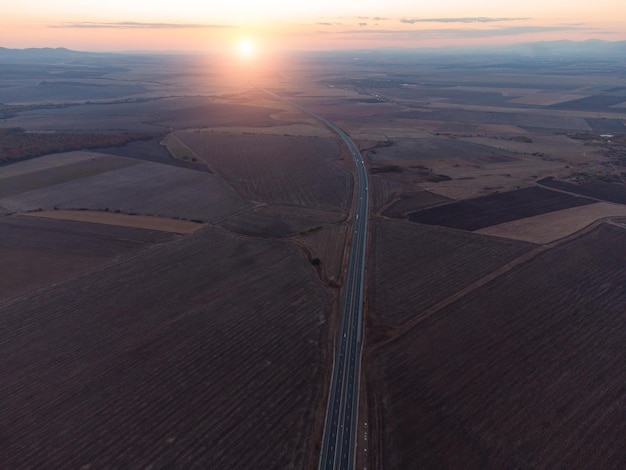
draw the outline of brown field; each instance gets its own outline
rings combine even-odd
[[[198,158],[194,152],[185,145],[178,139],[174,133],[170,133],[159,143],[165,146],[172,156],[176,158],[181,160],[192,161],[197,162]]]
[[[18,176],[50,169],[57,167],[79,163],[85,161],[98,159],[106,155],[92,151],[72,151],[74,152],[60,153],[43,156],[13,164],[0,167],[0,178],[4,178]],[[110,161],[125,161],[122,159],[110,159]]]
[[[70,278],[84,271],[145,248],[147,245],[173,239],[174,235],[161,232],[120,227],[105,227],[89,223],[47,219],[12,215],[0,217],[0,263],[3,267],[3,275],[0,284],[0,302]]]
[[[379,211],[382,207],[391,202],[397,197],[406,192],[411,190],[411,185],[407,182],[386,178],[379,176],[369,176],[370,192],[370,210],[375,213]]]
[[[373,248],[369,266],[370,271],[369,310],[372,315],[390,325],[399,326],[466,286],[531,249],[533,245],[525,243],[473,234],[460,231],[393,220],[373,221],[371,243]]]
[[[477,233],[525,241],[540,244],[549,243],[567,237],[601,219],[611,217],[626,216],[626,206],[622,205],[601,202],[562,210],[492,226],[478,230]]]
[[[397,112],[401,109],[398,105],[386,103],[377,103],[373,104],[365,103],[350,103],[348,102],[338,105],[331,103],[321,105],[315,102],[311,102],[309,110],[319,113],[330,119],[341,118],[348,116],[352,118],[369,117],[381,115],[386,115]]]
[[[558,180],[551,178],[546,178],[537,183],[547,187],[565,191],[576,194],[606,201],[622,204],[626,204],[626,187],[623,181],[619,177],[618,181],[610,182],[597,180],[585,181],[579,184]]]
[[[207,101],[207,103],[173,110],[169,110],[159,113],[159,117],[148,122],[151,124],[171,127],[175,129],[200,128],[208,128],[222,126],[240,126],[269,127],[281,122],[274,119],[270,115],[281,111],[280,107],[273,108],[243,104],[235,104],[213,101]]]
[[[370,418],[371,447],[380,452],[380,468],[624,468],[626,456],[620,443],[626,431],[622,410],[624,393],[624,345],[626,341],[626,292],[622,287],[626,281],[626,230],[602,224],[590,233],[542,254],[459,300],[394,341],[372,350],[367,374],[371,409],[375,410]],[[414,301],[405,296],[405,304],[412,306]]]
[[[190,133],[182,132],[176,134],[181,141],[207,162],[210,168],[224,178],[245,198],[270,204],[290,205],[329,210],[342,210],[347,209],[352,192],[352,177],[350,173],[332,161],[340,156],[340,147],[335,138],[299,137],[264,135],[240,135],[205,132]]]
[[[514,154],[510,151],[502,150],[487,145],[472,143],[448,137],[437,136],[426,138],[412,139],[402,138],[393,140],[391,144],[368,151],[367,155],[370,160],[378,162],[401,160],[431,160],[461,159],[477,163],[495,163],[515,160]]]
[[[1,199],[0,204],[17,211],[25,211],[63,209],[78,209],[99,210],[132,214],[153,215],[203,221],[216,221],[249,207],[221,178],[208,173],[156,163],[144,162],[140,164],[66,182]]]
[[[100,211],[91,211],[75,210],[71,211],[63,210],[56,210],[52,211],[40,211],[27,213],[22,215],[28,216],[39,217],[63,220],[70,220],[117,226],[130,227],[181,234],[193,233],[204,225],[190,221],[168,218],[150,216],[130,215],[120,213]]]
[[[219,133],[252,134],[267,135],[296,136],[315,137],[330,137],[334,135],[330,130],[316,123],[317,121],[311,120],[311,123],[303,123],[308,120],[300,113],[294,113],[293,118],[299,122],[293,124],[279,125],[274,125],[270,127],[252,127],[240,126],[212,127],[211,131]],[[286,111],[280,114],[281,120],[288,120]],[[190,130],[187,132],[193,132],[196,130]]]
[[[564,135],[556,135],[524,132],[522,133],[493,133],[491,137],[480,137],[476,136],[458,137],[461,141],[488,146],[506,151],[529,156],[534,154],[538,154],[538,162],[542,158],[558,159],[572,165],[589,161],[593,154],[592,150],[581,142],[570,138]],[[597,159],[601,159],[601,155],[596,155]],[[524,136],[528,141],[519,138]]]
[[[471,199],[426,209],[409,214],[409,220],[419,223],[444,226],[457,229],[473,231],[490,226],[546,213],[584,205],[593,204],[593,200],[548,190],[538,186],[534,186],[510,192],[497,193],[479,198]]]
[[[307,208],[288,206],[265,206],[243,212],[225,220],[222,225],[234,231],[248,235],[280,238],[295,235],[301,232],[311,231],[319,229],[326,225],[343,222],[347,217],[347,213],[331,212]]]
[[[322,431],[314,422],[323,391],[326,335],[325,325],[333,296],[319,284],[313,268],[297,249],[274,241],[253,241],[212,227],[158,246],[50,288],[1,304],[0,372],[3,386],[0,403],[3,420],[0,443],[0,467],[9,468],[71,467],[76,468],[145,467],[168,468],[183,466],[236,469],[259,468],[312,468],[316,461],[315,438]]]
[[[163,142],[162,138],[157,138],[149,140],[134,142],[124,146],[103,148],[97,150],[104,154],[121,156],[138,160],[142,160],[157,163],[161,163],[174,166],[207,172],[208,170],[205,164],[198,159],[198,161],[193,161],[194,155],[187,159],[176,158],[174,154]]]
[[[535,105],[544,106],[548,106],[573,100],[585,97],[582,95],[561,93],[552,93],[540,92],[530,94],[510,100],[511,103]]]
[[[409,193],[404,194],[396,201],[382,212],[382,215],[389,217],[401,218],[405,217],[407,213],[450,202],[452,201],[445,197],[426,191],[421,191],[417,192]]]
[[[146,140],[154,137],[154,135],[146,134],[131,134],[127,133],[115,134],[81,134],[59,133],[26,133],[22,128],[0,128],[0,165],[10,163],[51,153],[57,153],[94,148],[116,146],[120,146],[138,140]]]
[[[532,185],[543,175],[568,174],[572,171],[567,163],[556,160],[544,159],[540,157],[524,156],[517,161],[497,163],[489,163],[473,164],[461,161],[439,162],[431,162],[429,166],[433,172],[449,176],[452,180],[440,182],[436,184],[424,184],[420,187],[452,199],[467,199],[486,195],[499,191],[510,191]]]
[[[322,272],[322,279],[332,285],[336,285],[341,281],[345,255],[346,239],[351,225],[345,224],[338,224],[331,226],[326,226],[319,230],[315,230],[304,234],[294,239],[295,243],[304,247],[311,259],[318,258],[321,262],[319,266]]]
[[[69,152],[71,153],[55,154],[0,168],[0,198],[4,198],[88,177],[102,174],[113,170],[125,168],[138,164],[137,160],[89,152]]]

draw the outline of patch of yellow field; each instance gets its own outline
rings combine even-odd
[[[165,145],[171,155],[178,159],[188,161],[195,161],[199,159],[196,154],[178,139],[174,133],[169,133],[163,141],[161,141],[161,145]]]
[[[191,233],[205,226],[203,224],[182,220],[151,216],[135,215],[129,215],[120,213],[97,211],[53,210],[55,211],[42,211],[26,213],[22,215],[48,218],[86,222],[138,228],[161,231],[183,234]]]
[[[544,106],[548,106],[556,104],[575,100],[587,97],[589,95],[572,94],[550,93],[540,93],[542,92],[528,95],[518,98],[510,100],[511,103],[534,105]]]
[[[218,127],[213,127],[209,129],[191,129],[180,131],[176,131],[176,134],[200,132],[232,133],[247,134],[272,135],[306,136],[309,137],[328,137],[334,135],[331,131],[324,127],[317,125],[303,124],[296,124],[280,125],[268,127],[248,127],[240,126]]]
[[[449,198],[458,200],[487,195],[497,191],[501,192],[508,191],[534,185],[538,179],[547,175],[560,175],[568,172],[566,163],[557,161],[547,161],[537,157],[525,156],[517,160],[499,163],[474,163],[458,159],[453,159],[438,161],[432,161],[422,160],[422,164],[432,169],[435,173],[450,176],[452,180],[435,183],[420,183],[421,188]]]
[[[600,202],[595,204],[571,208],[563,210],[517,220],[489,227],[476,231],[478,233],[542,244],[548,243],[568,236],[603,218],[610,217],[626,216],[626,206],[605,202]]]

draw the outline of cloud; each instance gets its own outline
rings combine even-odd
[[[359,24],[358,22],[359,26],[363,27],[368,25],[368,23],[366,22],[359,22]]]
[[[513,27],[508,27],[489,29],[455,29],[451,28],[439,29],[417,30],[402,30],[372,29],[366,30],[360,29],[340,31],[340,34],[350,35],[351,34],[369,34],[373,36],[382,36],[390,38],[415,39],[426,38],[459,38],[464,39],[519,35],[531,33],[560,32],[565,31],[582,30],[587,28],[568,26],[517,26]]]
[[[224,29],[235,28],[235,26],[229,25],[201,24],[175,23],[154,23],[132,22],[76,22],[72,23],[64,23],[56,25],[50,25],[49,28],[104,29]]]
[[[327,26],[331,26],[334,24],[330,22],[319,22],[315,24],[317,24],[318,25]]]
[[[418,23],[484,23],[508,21],[513,21],[528,20],[531,18],[500,18],[478,17],[462,17],[456,18],[452,17],[450,18],[404,18],[400,19],[401,23],[413,24]]]
[[[362,20],[383,21],[388,19],[389,18],[374,16],[376,17],[358,16],[357,19]]]

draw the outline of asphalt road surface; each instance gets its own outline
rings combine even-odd
[[[345,132],[325,119],[315,116],[339,135],[348,146],[356,162],[357,176],[357,197],[353,225],[352,239],[343,294],[343,309],[334,363],[324,435],[319,467],[324,470],[337,469],[353,469],[358,415],[359,385],[362,343],[362,317],[368,209],[368,188],[367,171],[358,149]]]
[[[358,419],[359,382],[360,376],[362,341],[362,313],[364,293],[364,282],[366,243],[368,218],[368,184],[367,171],[358,147],[342,129],[326,119],[267,90],[263,91],[317,119],[341,137],[348,147],[355,161],[357,173],[357,197],[353,223],[352,239],[343,294],[343,306],[340,329],[338,333],[325,427],[319,465],[319,470],[352,470],[355,464],[356,434]]]

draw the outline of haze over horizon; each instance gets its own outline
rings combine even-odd
[[[251,0],[233,1],[217,6],[189,0],[174,2],[124,2],[117,0],[96,4],[67,0],[52,3],[41,0],[29,0],[5,5],[0,20],[0,46],[12,48],[57,47],[91,51],[227,51],[244,38],[248,38],[263,51],[351,49],[381,47],[415,48],[424,47],[499,45],[539,41],[600,39],[612,41],[626,40],[626,7],[620,0],[599,0],[593,3],[581,0],[548,2],[531,0],[518,4],[506,4],[489,0],[469,3],[458,0],[447,0],[427,5],[407,5],[403,0],[334,2],[322,0],[306,5],[278,0],[264,1],[263,8]]]

